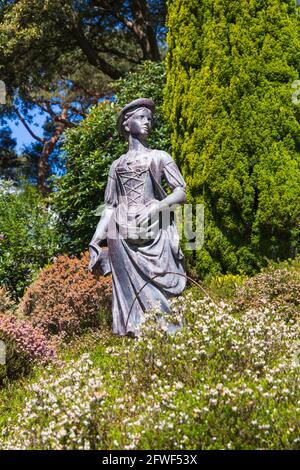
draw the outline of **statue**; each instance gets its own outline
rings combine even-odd
[[[126,105],[119,114],[117,123],[118,129],[128,140],[128,151],[111,164],[105,194],[105,207],[90,245],[90,259],[89,268],[91,272],[97,264],[105,276],[112,271],[113,289],[112,313],[113,317],[113,334],[139,336],[139,326],[143,320],[143,312],[159,301],[162,312],[170,312],[168,299],[182,292],[186,284],[183,254],[179,245],[179,239],[171,208],[186,201],[185,182],[176,164],[170,155],[163,151],[151,149],[147,146],[147,139],[153,124],[154,102],[150,99],[140,98]],[[161,184],[163,178],[173,192],[167,195]],[[100,248],[99,243],[107,238],[108,252]]]

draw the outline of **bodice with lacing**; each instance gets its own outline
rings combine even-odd
[[[148,176],[149,174],[149,166],[148,159],[145,159],[145,161],[133,162],[124,161],[120,164],[116,166],[116,174],[119,185],[121,196],[115,215],[115,219],[117,223],[118,230],[126,239],[138,244],[143,244],[150,241],[144,238],[142,240],[138,234],[138,227],[136,221],[136,217],[144,211],[147,204],[149,202],[154,198],[151,180]]]
[[[148,163],[134,163],[130,164],[124,164],[116,168],[116,172],[118,176],[121,185],[122,193],[122,197],[126,196],[127,207],[139,205],[139,206],[144,204],[145,187],[145,183],[147,175],[148,169]]]
[[[185,183],[175,163],[169,155],[158,151],[152,151],[143,153],[139,159],[136,155],[134,161],[129,161],[126,154],[111,165],[108,181],[105,193],[105,203],[110,207],[115,208],[114,213],[113,222],[116,226],[118,232],[122,235],[124,239],[130,240],[134,243],[139,243],[140,233],[139,220],[147,215],[152,204],[167,197],[161,183],[163,177],[167,182],[170,188],[174,190],[178,187],[185,188]],[[156,222],[151,218],[151,226]]]

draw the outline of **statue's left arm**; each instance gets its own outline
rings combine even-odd
[[[170,194],[159,203],[160,209],[169,208],[174,205],[178,204],[182,204],[186,202],[186,184],[177,165],[173,159],[169,154],[165,152],[161,152],[162,175],[165,180],[172,191],[172,193]]]
[[[168,209],[177,204],[184,204],[186,201],[186,184],[176,163],[168,153],[161,151],[159,165],[161,169],[161,177],[165,179],[172,192],[162,200],[155,200],[148,209],[147,211],[142,213],[137,219],[138,224],[143,225],[147,224],[150,219],[161,211]]]

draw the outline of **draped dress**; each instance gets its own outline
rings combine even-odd
[[[186,283],[183,254],[179,244],[179,239],[174,219],[171,214],[169,223],[159,225],[152,237],[145,240],[132,237],[129,227],[136,214],[156,200],[162,201],[167,195],[161,183],[164,179],[173,192],[180,188],[185,191],[185,182],[176,164],[170,155],[163,151],[155,150],[148,150],[142,154],[141,162],[128,164],[125,154],[113,162],[110,168],[105,194],[105,205],[114,209],[109,225],[107,240],[109,261],[111,268],[113,284],[112,310],[113,324],[113,333],[123,335],[130,333],[138,335],[144,312],[158,303],[162,312],[170,312],[169,298],[178,295],[184,290]]]

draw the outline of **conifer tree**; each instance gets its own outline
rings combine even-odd
[[[283,259],[295,256],[299,242],[300,214],[300,107],[292,97],[295,90],[292,86],[299,79],[300,55],[299,17],[295,0],[168,0],[168,29],[167,83],[164,108],[173,130],[172,139],[173,152],[182,169],[188,184],[189,201],[205,204],[205,220],[204,247],[195,254],[198,273],[203,276],[226,272],[250,274],[265,264],[266,259]]]
[[[16,150],[16,140],[12,136],[12,132],[8,126],[3,126],[5,127],[0,128],[0,179],[17,179],[17,173],[23,161],[20,157],[19,159]]]

